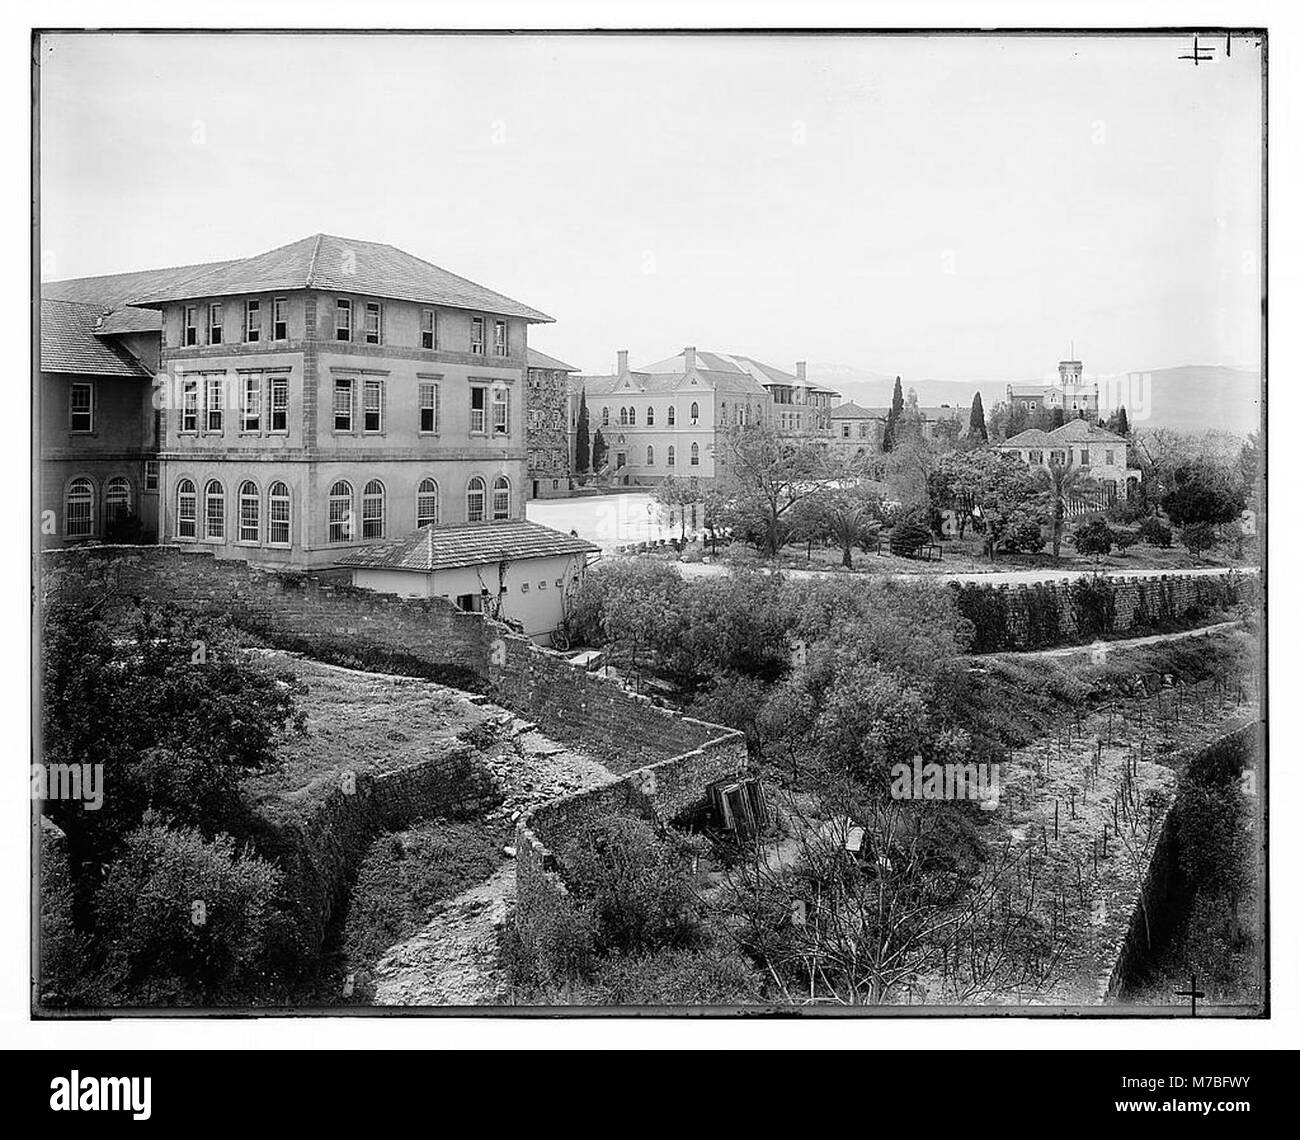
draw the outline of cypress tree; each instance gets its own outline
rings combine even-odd
[[[575,467],[578,473],[584,474],[589,471],[591,455],[590,442],[589,413],[584,389],[581,394],[579,411],[576,430]]]
[[[593,438],[591,452],[591,468],[594,473],[598,473],[603,465],[608,448],[600,428],[598,427]]]
[[[989,440],[981,394],[977,391],[974,396],[971,409],[968,434],[968,438],[975,442],[985,443]]]
[[[1125,407],[1121,406],[1115,420],[1115,425],[1110,429],[1116,434],[1125,437],[1129,434],[1129,425]]]

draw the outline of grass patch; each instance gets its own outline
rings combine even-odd
[[[455,822],[437,819],[425,821],[404,830],[382,834],[374,840],[359,870],[330,959],[340,980],[349,973],[357,975],[352,1002],[365,1005],[373,996],[372,970],[388,949],[417,932],[431,919],[438,905],[488,878],[505,859],[502,848],[510,829],[502,823]]]
[[[279,762],[274,770],[243,781],[241,787],[252,809],[276,823],[303,818],[318,800],[338,785],[342,773],[373,774],[403,768],[428,759],[432,755],[466,749],[464,733],[478,731],[493,715],[468,700],[466,694],[423,680],[363,674],[273,652],[266,656],[274,663],[287,665],[308,688],[298,704],[306,715],[306,735],[285,740],[278,749]]]

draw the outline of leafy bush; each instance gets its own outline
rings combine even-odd
[[[301,688],[293,674],[253,662],[228,623],[204,620],[169,607],[142,606],[126,635],[108,623],[93,598],[53,596],[47,605],[43,638],[43,759],[48,763],[103,763],[105,784],[112,789],[100,810],[88,812],[72,801],[48,800],[43,809],[67,833],[72,863],[104,861],[149,806],[165,811],[176,821],[211,827],[213,820],[236,810],[238,781],[245,775],[274,766],[277,742],[285,732],[303,732],[304,718],[295,701]]]
[[[1136,528],[1124,527],[1122,528],[1112,528],[1112,534],[1116,548],[1123,553],[1142,540],[1141,532]]]
[[[1217,545],[1219,539],[1214,525],[1204,522],[1196,522],[1183,527],[1179,533],[1180,540],[1187,550],[1193,554],[1201,554]]]
[[[278,940],[288,932],[276,901],[284,882],[281,870],[247,851],[237,852],[233,838],[222,833],[209,843],[197,828],[172,828],[151,812],[126,839],[120,857],[111,863],[95,900],[96,926],[105,955],[105,977],[117,1005],[206,1005],[245,1002],[264,988]]]
[[[596,923],[596,948],[603,953],[638,953],[691,944],[698,930],[697,901],[690,884],[682,846],[663,839],[643,820],[614,816],[588,827],[566,846],[560,858],[570,890],[589,909]]]
[[[1097,517],[1088,520],[1079,525],[1074,532],[1074,546],[1080,554],[1098,556],[1108,554],[1114,545],[1115,533],[1103,518]]]
[[[901,518],[890,534],[890,552],[895,555],[914,559],[922,548],[931,542],[932,536],[928,526],[919,514],[910,514]]]
[[[1084,640],[1113,632],[1115,619],[1115,587],[1111,581],[1101,577],[1080,577],[1069,584],[1069,591],[1074,613],[1077,636]]]
[[[1153,515],[1144,519],[1140,526],[1140,531],[1143,541],[1150,545],[1163,548],[1168,548],[1172,545],[1173,537],[1173,530],[1171,526]]]
[[[1029,519],[1021,519],[1010,526],[1003,541],[1003,548],[1011,552],[1036,553],[1044,548],[1045,540],[1041,526],[1037,521]]]

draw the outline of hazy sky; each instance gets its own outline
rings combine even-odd
[[[41,63],[41,247],[45,277],[76,276],[247,256],[319,231],[391,243],[550,313],[558,323],[533,329],[532,344],[587,371],[610,371],[617,348],[630,348],[634,365],[660,359],[687,345],[753,355],[788,369],[796,359],[844,364],[916,378],[1000,380],[1052,374],[1073,340],[1089,374],[1197,363],[1255,367],[1259,358],[1260,50],[1250,41],[1205,40],[1215,60],[1199,67],[1183,60],[1191,37],[675,37],[121,36],[47,38]]]

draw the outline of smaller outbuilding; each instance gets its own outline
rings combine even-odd
[[[591,556],[600,554],[597,544],[524,520],[475,525],[449,526],[427,525],[399,539],[374,544],[344,554],[336,565],[350,569],[354,586],[407,597],[443,597],[468,612],[482,612],[493,618],[515,624],[541,645],[550,645],[566,617],[569,594],[582,582]]]

